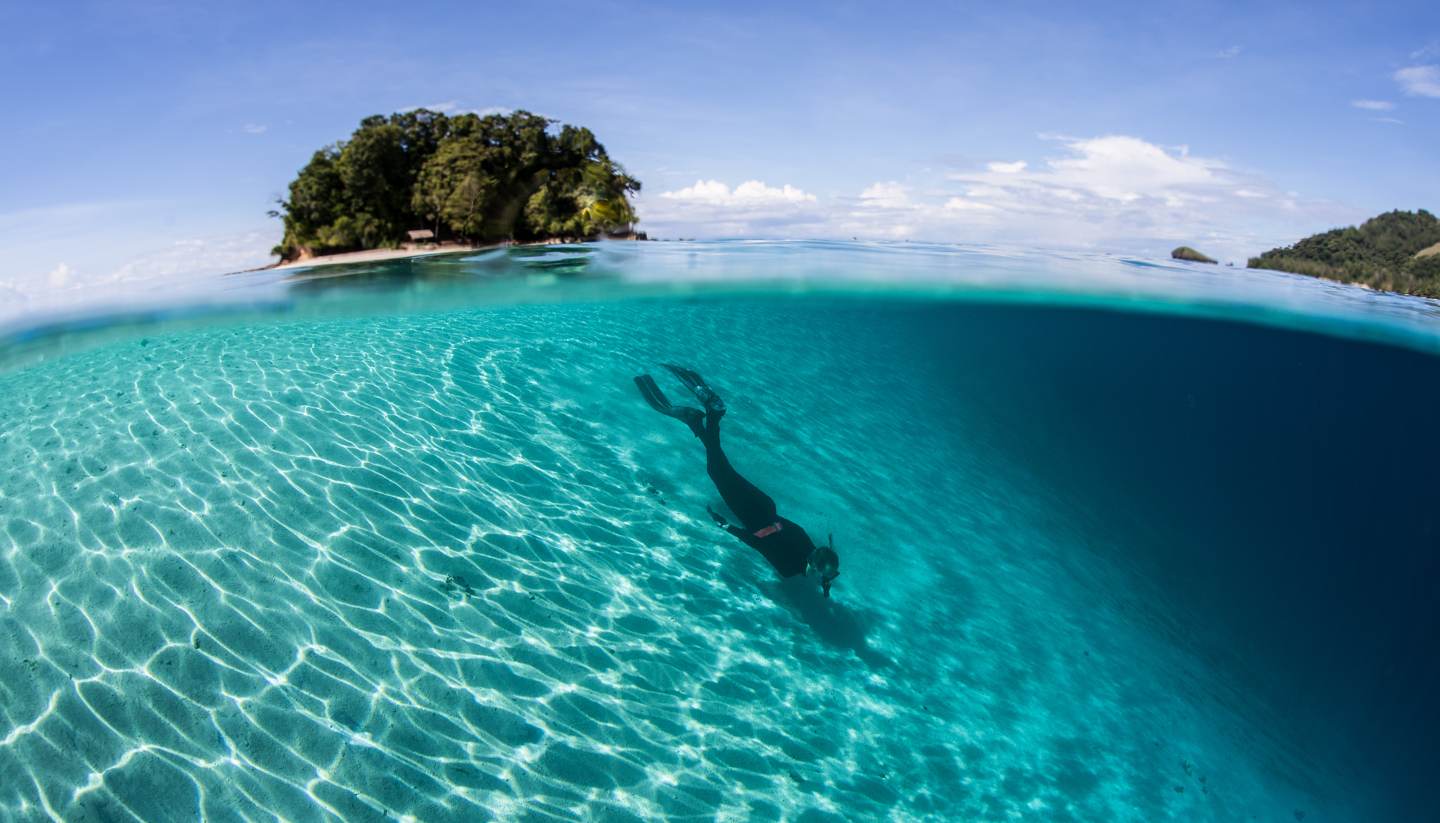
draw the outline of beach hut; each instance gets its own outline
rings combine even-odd
[[[406,232],[411,244],[433,244],[435,241],[435,235],[434,231],[427,229],[417,229]]]

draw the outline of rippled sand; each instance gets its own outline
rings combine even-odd
[[[1235,696],[1172,640],[1143,586],[1093,560],[1082,535],[1021,469],[987,465],[906,332],[904,311],[817,302],[653,303],[515,308],[200,330],[106,346],[0,376],[0,817],[80,819],[735,819],[1236,820],[1305,803],[1306,773],[1283,744],[1256,732],[1228,709]],[[681,425],[652,413],[634,394],[629,377],[667,358],[702,368],[730,398],[727,440],[735,461],[814,535],[834,531],[845,565],[833,599],[777,581],[760,558],[709,525],[702,451]]]

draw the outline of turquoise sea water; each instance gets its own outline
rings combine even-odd
[[[223,280],[204,314],[178,306],[10,330],[0,383],[0,811],[3,819],[687,820],[1427,820],[1437,815],[1426,784],[1437,769],[1437,458],[1426,426],[1440,398],[1440,331],[1434,305],[1289,276],[1126,259],[933,246],[730,242],[553,247]],[[829,601],[802,581],[780,581],[758,555],[714,528],[704,508],[719,503],[693,436],[640,401],[630,378],[665,360],[698,367],[727,398],[726,444],[734,463],[814,535],[834,534],[843,570]]]

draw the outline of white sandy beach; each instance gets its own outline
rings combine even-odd
[[[436,246],[387,249],[377,249],[317,256],[283,263],[270,267],[274,269],[296,269],[345,264],[373,262],[418,257],[472,252],[503,247],[503,244],[473,245],[445,243]]]
[[[392,249],[376,249],[353,252],[321,255],[267,266],[264,270],[304,269],[325,266],[362,263],[451,254],[470,253],[516,246],[538,246],[564,244],[580,241],[551,239],[525,242],[505,242],[485,244],[465,244],[449,242],[424,247],[408,246]]]

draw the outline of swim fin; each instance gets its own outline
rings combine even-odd
[[[663,365],[673,373],[686,388],[690,390],[706,409],[707,413],[716,417],[722,417],[726,411],[725,403],[720,397],[704,380],[698,373],[690,369],[675,364],[665,363]]]
[[[698,434],[697,428],[704,421],[705,413],[692,407],[672,405],[650,375],[644,374],[634,377],[634,381],[642,396],[653,409],[665,415],[684,421]]]

